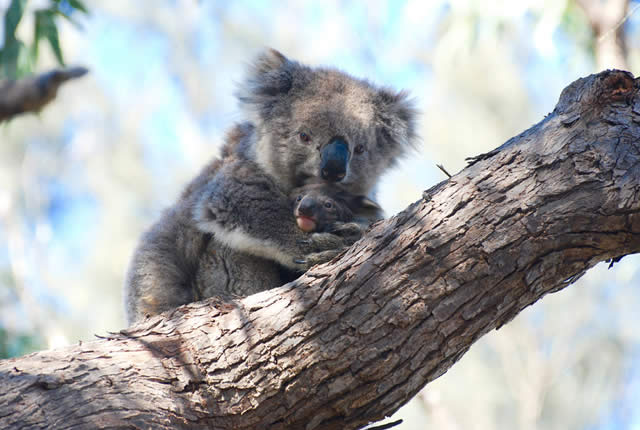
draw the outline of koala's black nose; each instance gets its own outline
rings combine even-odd
[[[321,167],[320,165],[322,179],[332,182],[339,182],[345,177],[350,154],[349,153],[348,145],[342,137],[334,137],[321,151]]]

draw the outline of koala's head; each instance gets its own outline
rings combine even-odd
[[[257,58],[250,70],[248,79],[239,89],[237,94],[242,106],[249,115],[256,128],[256,139],[252,152],[253,159],[286,190],[319,180],[336,184],[349,192],[359,195],[368,195],[383,172],[411,147],[415,139],[415,110],[406,93],[378,87],[331,68],[312,68],[291,60],[275,50],[269,50]]]
[[[330,226],[336,222],[349,222],[354,220],[355,215],[363,210],[370,210],[381,211],[380,207],[374,202],[364,196],[356,196],[329,184],[312,184],[294,189],[291,195],[293,202],[293,211],[298,227],[305,232],[320,232],[327,231]]]

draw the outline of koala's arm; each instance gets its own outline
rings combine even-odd
[[[209,182],[195,203],[193,213],[197,227],[204,231],[213,233],[216,239],[236,250],[274,261],[288,268],[296,270],[304,270],[314,264],[327,261],[340,252],[346,245],[342,237],[329,233],[306,233],[297,228],[289,196],[282,192],[270,177],[262,172],[256,164],[246,160],[238,160],[226,164]]]

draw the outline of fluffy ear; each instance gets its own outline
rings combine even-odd
[[[394,158],[402,154],[409,148],[415,149],[417,137],[416,130],[416,121],[417,111],[413,101],[405,91],[397,92],[387,89],[379,90],[376,98],[377,120],[377,137],[379,149],[387,153]]]
[[[236,95],[242,107],[253,113],[263,117],[272,109],[277,98],[288,92],[292,88],[293,74],[293,70],[297,63],[286,58],[283,54],[276,50],[272,49],[268,49],[257,57],[249,67],[246,79],[238,87]]]
[[[268,73],[272,71],[277,70],[285,64],[288,60],[283,54],[276,50],[272,48],[268,48],[265,52],[261,53],[254,61],[253,66],[252,64],[254,74],[260,75]]]

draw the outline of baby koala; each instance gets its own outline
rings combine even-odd
[[[383,212],[378,204],[365,196],[357,196],[349,193],[333,185],[325,183],[307,185],[294,189],[291,195],[293,203],[293,212],[298,228],[306,233],[333,233],[342,237],[347,245],[355,243],[361,236],[364,229],[374,222],[383,219]],[[329,250],[306,256],[308,260],[296,260],[297,263],[310,265],[329,260],[338,255],[343,249]]]
[[[319,183],[321,184],[312,184],[297,188],[292,191],[293,211],[298,227],[305,232],[328,232],[339,233],[342,237],[347,236],[352,228],[357,235],[357,231],[367,227],[372,223],[383,218],[383,212],[378,204],[365,196],[359,196],[353,195],[331,184]]]

